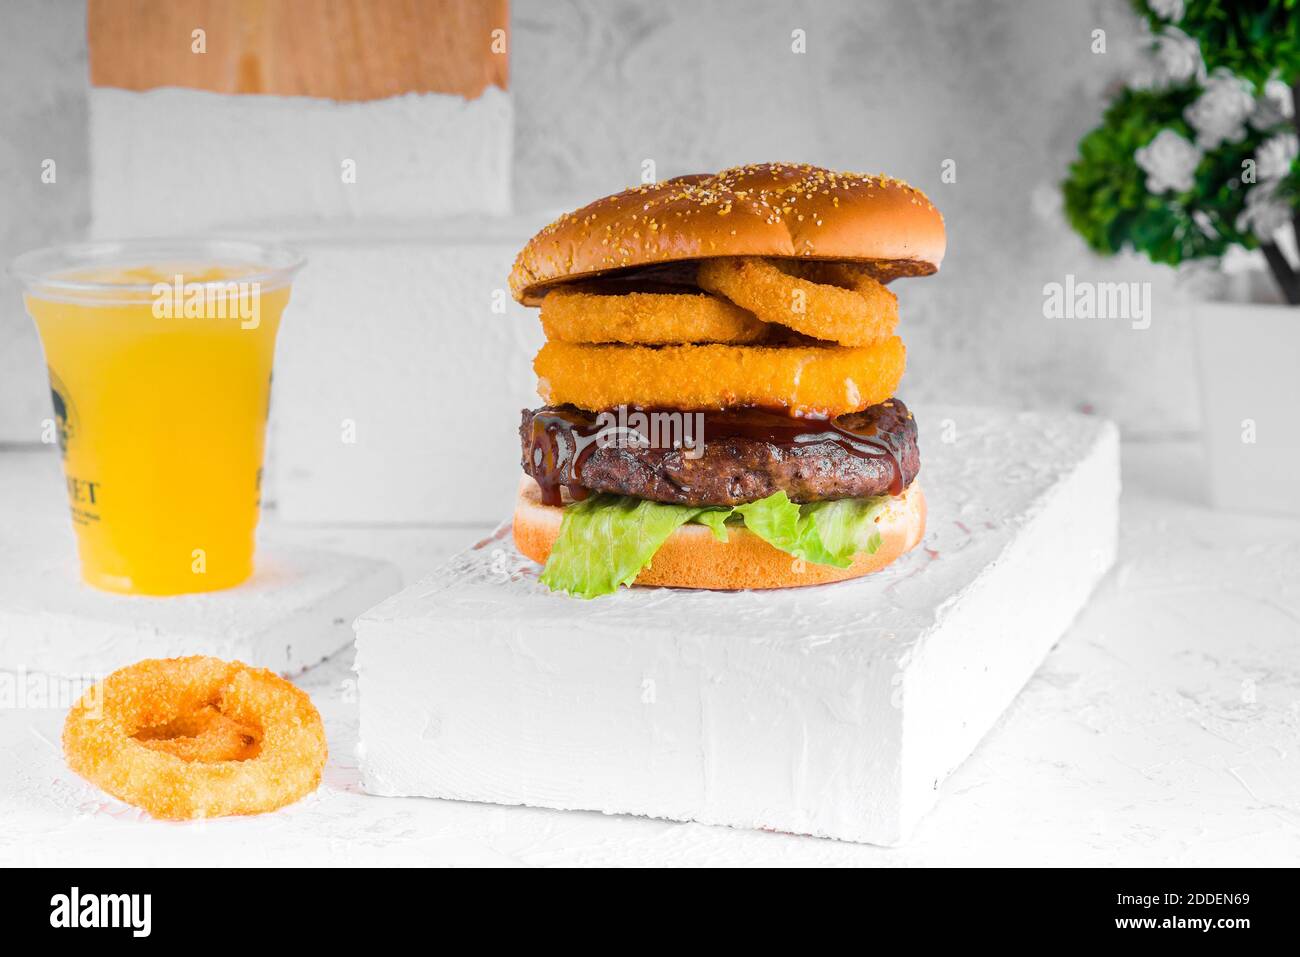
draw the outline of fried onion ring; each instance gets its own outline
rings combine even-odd
[[[702,261],[697,278],[700,286],[754,313],[761,320],[782,325],[818,339],[836,342],[846,346],[866,346],[893,336],[898,320],[897,296],[872,277],[868,268],[850,263],[780,260],[751,257],[722,257]]]
[[[202,656],[145,660],[119,670],[88,691],[70,710],[63,730],[63,747],[69,768],[113,796],[147,811],[156,818],[175,820],[268,812],[298,800],[318,787],[328,751],[320,716],[307,694],[270,671]]]
[[[551,341],[593,343],[665,344],[670,343],[747,343],[763,339],[770,327],[751,313],[724,299],[697,292],[632,291],[614,295],[616,290],[601,290],[585,283],[551,290],[542,301],[541,320],[546,337]]]
[[[749,406],[786,409],[799,414],[835,415],[860,411],[892,396],[905,368],[905,347],[897,336],[869,346],[853,348],[829,345],[747,346],[717,344],[660,346],[591,345],[548,342],[534,360],[541,396],[549,405],[571,404],[590,411],[607,410],[623,404],[651,408],[696,410]]]
[[[262,736],[260,728],[250,725],[244,725],[226,716],[214,706],[209,705],[190,715],[184,715],[173,721],[139,731],[133,737],[147,748],[172,754],[186,761],[212,762],[250,759],[258,753]]]

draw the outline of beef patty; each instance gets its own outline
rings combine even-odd
[[[796,503],[901,493],[920,471],[916,423],[901,400],[891,399],[862,411],[831,420],[795,418],[776,412],[748,409],[696,413],[631,410],[596,414],[565,405],[521,412],[522,469],[537,481],[547,504],[560,504],[560,486],[567,487],[574,498],[584,498],[588,492],[607,492],[668,503],[695,505],[735,505],[762,499],[782,489]]]

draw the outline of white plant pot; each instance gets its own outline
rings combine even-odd
[[[1197,302],[1194,311],[1200,371],[1208,501],[1216,508],[1300,516],[1300,307],[1249,302]]]

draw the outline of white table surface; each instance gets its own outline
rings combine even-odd
[[[1212,512],[1198,504],[1198,447],[1174,442],[1125,445],[1120,560],[1092,602],[971,758],[942,785],[943,798],[906,847],[889,849],[777,834],[593,814],[368,796],[361,791],[356,766],[357,709],[349,651],[338,655],[301,678],[325,718],[331,753],[322,788],[293,807],[261,817],[188,823],[161,823],[98,792],[65,769],[58,747],[63,712],[49,709],[0,709],[0,865],[715,865],[1294,865],[1300,861],[1300,521]],[[277,525],[272,514],[264,523],[265,537],[381,556],[397,562],[410,582],[484,528],[293,528]],[[6,514],[25,507],[61,508],[57,457],[46,451],[0,451],[0,480],[9,493],[0,502],[0,548]]]

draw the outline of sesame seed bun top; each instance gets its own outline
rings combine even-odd
[[[873,263],[879,279],[933,274],[943,259],[946,243],[943,217],[921,191],[888,176],[833,172],[815,166],[777,163],[736,167],[717,174],[695,174],[630,189],[599,200],[556,220],[534,236],[517,256],[509,281],[515,299],[536,306],[550,286],[620,270],[725,256],[801,257]]]

